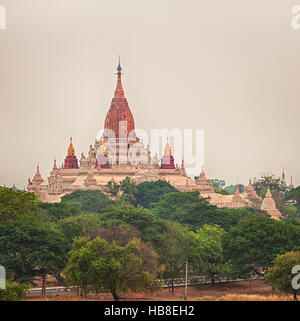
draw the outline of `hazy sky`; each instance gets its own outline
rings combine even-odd
[[[33,177],[38,161],[43,178],[47,177],[52,167],[54,157],[61,164],[66,154],[71,133],[77,156],[82,152],[86,153],[98,130],[102,127],[114,92],[116,81],[115,73],[119,53],[122,61],[124,89],[137,127],[149,130],[153,128],[205,128],[205,169],[208,177],[225,179],[226,183],[248,183],[248,178],[271,172],[280,175],[284,165],[288,180],[291,174],[296,184],[300,184],[300,132],[299,128],[300,112],[300,31],[291,28],[291,10],[294,5],[300,4],[300,0],[150,0],[1,0],[0,4],[5,5],[7,17],[7,29],[0,32],[0,147],[1,153],[0,184],[26,186],[28,177]]]

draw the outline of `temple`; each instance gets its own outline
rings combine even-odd
[[[72,139],[72,137],[71,136],[68,149],[68,153],[66,157],[64,163],[64,167],[62,168],[69,169],[74,168],[78,168],[78,162],[77,158],[75,154],[75,150],[73,146]]]
[[[118,183],[128,177],[137,183],[148,181],[165,180],[182,192],[199,191],[201,197],[207,198],[210,203],[218,207],[239,208],[253,205],[257,201],[262,202],[253,189],[252,183],[249,179],[249,184],[244,193],[239,193],[238,184],[234,195],[224,195],[215,193],[212,182],[208,180],[202,167],[199,179],[195,180],[188,176],[185,169],[184,159],[181,160],[181,166],[176,165],[170,142],[168,137],[162,158],[157,155],[151,157],[150,147],[144,145],[143,141],[136,135],[134,118],[130,109],[122,84],[122,69],[119,61],[117,69],[117,84],[111,104],[104,121],[104,131],[101,137],[95,140],[94,144],[90,146],[87,154],[82,153],[78,161],[71,136],[66,156],[62,166],[58,167],[55,159],[52,171],[47,178],[43,179],[38,166],[33,180],[29,179],[27,190],[38,194],[42,202],[59,202],[63,196],[76,190],[98,190],[104,192],[108,182],[112,180]]]
[[[261,206],[261,210],[263,210],[267,212],[272,218],[276,220],[280,220],[283,217],[279,210],[276,207],[276,205],[271,193],[270,189],[268,186],[267,192],[264,199],[263,200]]]

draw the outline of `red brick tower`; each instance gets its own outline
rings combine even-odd
[[[72,137],[70,137],[70,143],[68,149],[68,154],[66,158],[65,157],[64,168],[66,169],[79,168],[78,165],[78,161],[76,156],[75,155],[75,150],[72,143]]]
[[[104,127],[106,129],[112,130],[115,134],[116,138],[122,137],[127,138],[130,133],[135,136],[134,131],[135,127],[134,123],[134,119],[127,102],[122,85],[121,77],[122,73],[122,69],[119,60],[119,64],[117,70],[117,84],[114,96],[112,100],[110,108],[106,116]]]

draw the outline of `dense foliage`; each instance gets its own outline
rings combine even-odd
[[[61,284],[76,285],[83,296],[90,291],[110,290],[115,299],[128,290],[153,290],[158,288],[157,279],[162,280],[174,290],[174,285],[177,279],[184,277],[186,264],[188,262],[189,275],[214,281],[222,277],[238,277],[261,273],[273,266],[275,257],[291,251],[300,251],[300,225],[296,218],[299,208],[299,188],[291,189],[283,193],[278,186],[277,191],[284,208],[295,216],[285,221],[274,221],[265,212],[252,208],[232,209],[215,207],[206,199],[200,197],[198,192],[182,193],[165,181],[148,182],[137,184],[128,178],[119,183],[112,181],[107,184],[105,194],[98,191],[76,191],[63,197],[62,203],[42,204],[34,194],[7,188],[0,188],[0,264],[5,266],[8,279],[13,282],[31,285],[39,278],[42,282],[43,293],[45,294],[47,276],[54,276]],[[5,297],[13,300],[19,298],[10,294]],[[259,180],[257,187],[263,189],[264,183]],[[223,182],[215,181],[219,184],[223,187]]]
[[[77,190],[72,193],[66,195],[62,198],[62,202],[76,202],[80,204],[80,209],[85,212],[103,213],[102,212],[105,207],[113,203],[106,195],[99,191],[87,191]]]
[[[287,293],[292,293],[294,296],[294,300],[297,300],[297,294],[300,294],[299,282],[295,282],[299,289],[294,288],[292,284],[292,280],[294,277],[296,281],[299,280],[299,276],[291,273],[293,268],[297,266],[296,273],[300,273],[300,251],[296,252],[290,252],[277,256],[273,262],[273,266],[269,268],[265,276],[268,281],[272,286],[274,288]]]
[[[74,242],[69,261],[63,273],[66,277],[66,281],[73,285],[74,284],[80,286],[81,294],[86,296],[89,291],[98,291],[102,289],[110,290],[115,301],[118,301],[120,292],[124,293],[130,290],[138,291],[141,290],[149,290],[151,291],[159,289],[159,283],[156,278],[158,267],[156,255],[153,251],[147,261],[141,259],[142,254],[141,241],[137,239],[131,241],[123,247],[116,244],[116,242],[109,243],[105,240],[98,237],[89,242],[86,238],[78,239]]]
[[[28,291],[28,286],[25,284],[13,284],[9,282],[6,282],[6,288],[4,289],[0,289],[0,301],[20,301],[24,299]]]

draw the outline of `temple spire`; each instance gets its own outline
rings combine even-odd
[[[39,166],[39,164],[37,164],[37,168],[36,173],[33,180],[33,184],[35,185],[39,185],[44,181],[40,173]]]
[[[286,184],[285,175],[284,168],[283,166],[282,178],[282,182],[285,184]]]
[[[271,193],[270,188],[268,185],[267,191],[265,197],[268,198],[272,198],[272,194]]]
[[[238,195],[240,194],[239,189],[239,184],[237,183],[236,185],[235,194]]]
[[[172,150],[171,147],[169,143],[169,139],[167,136],[167,142],[164,150],[164,154],[161,161],[161,168],[164,169],[175,169],[174,160],[174,158],[172,154]]]
[[[239,189],[239,185],[237,182],[235,192],[233,197],[232,198],[232,202],[241,203],[243,202],[243,199],[240,194]]]
[[[69,169],[74,168],[78,168],[78,162],[77,158],[75,154],[75,150],[72,141],[72,135],[70,138],[70,142],[69,144],[67,157],[66,157],[63,168]]]
[[[269,185],[265,196],[265,197],[262,202],[261,206],[261,210],[265,210],[271,217],[272,218],[278,220],[281,218],[282,218],[282,214],[280,212],[277,208],[274,200],[271,193]]]
[[[120,61],[117,68],[117,82],[115,92],[109,109],[105,119],[104,128],[105,130],[104,137],[109,137],[112,135],[111,131],[113,132],[116,139],[123,135],[130,135],[135,138],[134,125],[134,119],[130,110],[127,99],[126,99],[122,83],[121,74],[122,76],[122,69]]]
[[[56,158],[54,159],[53,170],[54,170],[58,169],[57,168]]]
[[[72,139],[72,135],[70,138],[70,141],[68,149],[68,156],[74,156],[75,154],[75,150],[73,146]]]
[[[114,98],[123,98],[125,97],[124,90],[122,84],[121,76],[122,74],[122,69],[120,61],[120,55],[119,57],[119,61],[117,69],[117,84],[115,92]]]
[[[122,69],[120,61],[120,54],[119,57],[119,61],[117,69],[117,74],[120,75],[122,74]]]
[[[172,151],[171,147],[169,143],[169,139],[167,136],[167,141],[164,152],[164,155],[170,156],[172,155]]]

